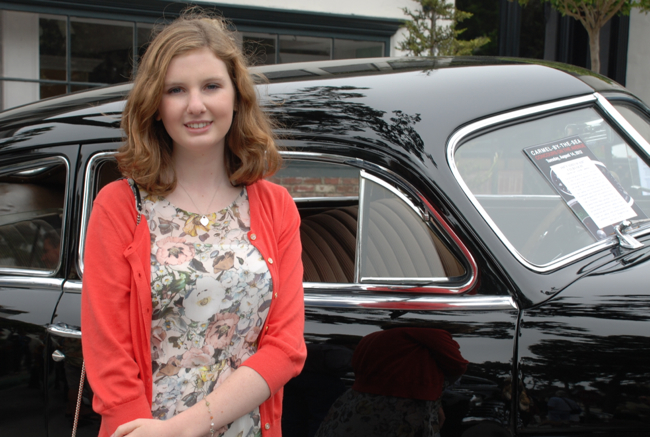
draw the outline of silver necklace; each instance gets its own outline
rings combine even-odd
[[[196,209],[199,214],[201,215],[200,222],[203,226],[207,226],[209,222],[209,220],[206,214],[200,212],[200,210],[189,194],[187,190],[177,181],[177,184],[181,187]],[[215,190],[215,191],[212,198],[207,206],[208,210],[210,206],[211,206],[214,199],[218,190]]]

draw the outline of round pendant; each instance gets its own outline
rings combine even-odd
[[[209,218],[208,220],[207,216],[203,215],[200,220],[200,222],[203,226],[207,226],[209,222]]]

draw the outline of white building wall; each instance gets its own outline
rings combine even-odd
[[[401,8],[407,7],[412,10],[417,7],[418,3],[412,0],[217,0],[218,4],[228,4],[240,6],[263,7],[277,9],[283,9],[300,12],[308,12],[329,13],[343,15],[355,15],[382,18],[395,18],[400,19],[405,18]],[[196,3],[210,3],[214,4],[215,0],[195,0]]]
[[[640,98],[647,104],[650,105],[650,14],[643,14],[636,9],[631,12],[630,19],[630,27],[628,51],[628,59],[626,81],[626,87]]]
[[[2,77],[25,79],[39,79],[39,23],[38,14],[7,11],[0,11],[0,20],[2,44]],[[39,83],[2,81],[2,97],[4,109],[20,105],[40,99]]]
[[[292,10],[290,11],[323,13],[381,18],[398,19],[402,20],[407,18],[403,11],[404,6],[412,10],[419,8],[419,3],[413,0],[221,0],[217,3],[222,4]],[[400,56],[404,54],[395,48],[404,37],[404,31],[402,27],[391,39],[391,46],[390,50],[391,56]],[[195,0],[196,3],[214,3],[214,0]]]

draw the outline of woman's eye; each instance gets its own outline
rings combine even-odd
[[[206,87],[206,89],[211,90],[215,90],[219,88],[219,85],[217,84],[208,84]]]
[[[177,87],[173,87],[175,88],[171,88],[168,90],[168,94],[175,94],[181,92],[181,88]]]

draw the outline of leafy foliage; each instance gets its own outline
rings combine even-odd
[[[601,28],[616,14],[629,15],[632,8],[637,8],[646,13],[650,11],[650,0],[541,0],[548,1],[554,9],[558,10],[563,16],[569,16],[574,18],[580,22],[586,30],[589,36],[591,64],[591,70],[597,73],[600,73],[600,45],[599,41]],[[529,0],[517,0],[522,5],[528,4]]]
[[[413,11],[403,7],[403,12],[411,19],[404,22],[408,35],[406,39],[399,44],[397,48],[413,56],[470,55],[476,50],[490,41],[488,37],[483,36],[467,41],[457,39],[466,29],[458,29],[457,25],[464,20],[471,17],[471,13],[460,11],[454,5],[443,0],[417,0],[423,8]],[[439,23],[444,20],[448,23]]]

